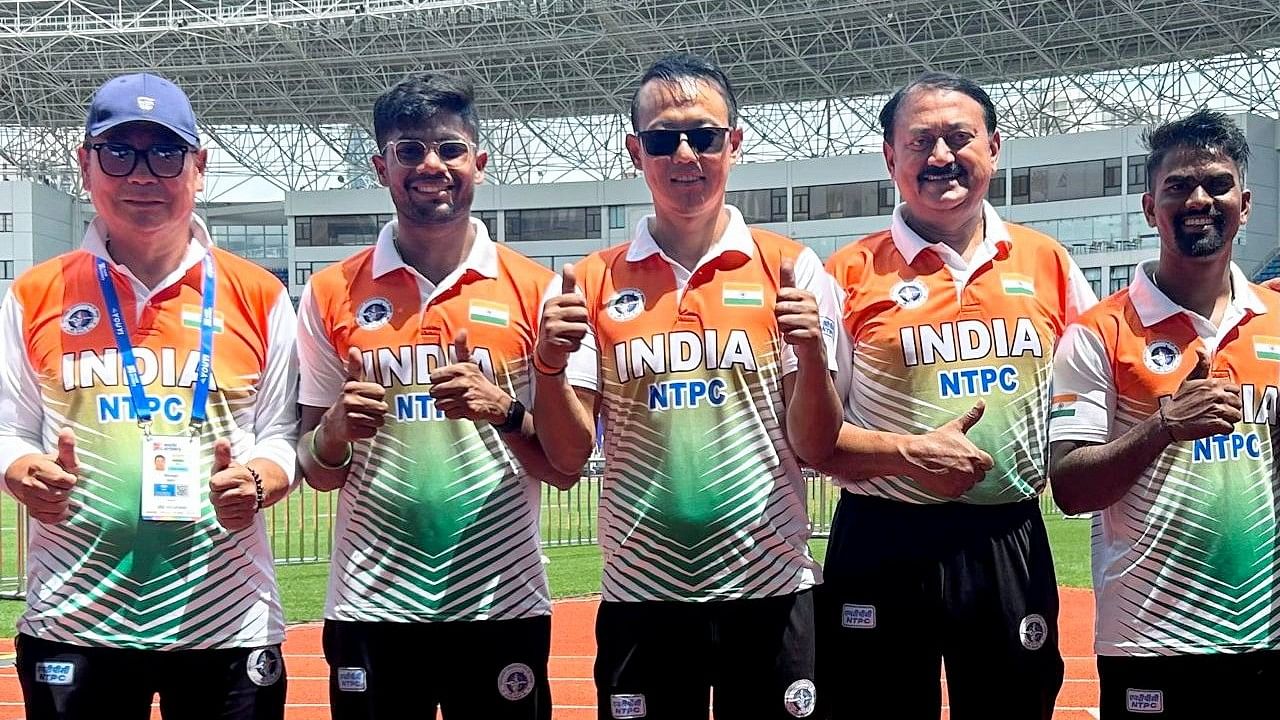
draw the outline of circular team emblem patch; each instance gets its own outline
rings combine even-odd
[[[368,330],[375,330],[387,324],[392,316],[392,306],[389,300],[383,297],[374,297],[363,302],[359,307],[356,314],[357,324],[362,328]]]
[[[81,303],[73,306],[64,313],[61,322],[62,329],[68,334],[76,336],[86,334],[99,324],[100,318],[100,312],[96,306],[88,303]]]
[[[816,703],[816,690],[813,682],[808,679],[801,679],[790,684],[784,693],[784,704],[786,709],[791,716],[799,718],[808,717],[813,713]]]
[[[606,313],[613,319],[617,321],[625,321],[635,318],[645,309],[645,296],[638,288],[627,288],[619,291],[605,303]]]
[[[534,687],[534,675],[532,670],[528,665],[521,663],[512,663],[502,669],[498,677],[498,690],[502,697],[509,701],[519,701],[530,695]]]
[[[1143,355],[1144,363],[1148,369],[1157,374],[1166,374],[1174,372],[1181,363],[1181,352],[1172,342],[1165,340],[1158,340],[1147,345]]]
[[[281,678],[284,668],[283,662],[278,648],[274,647],[253,649],[249,654],[246,663],[246,671],[249,678],[255,685],[264,687],[273,685]]]
[[[1039,614],[1031,614],[1023,618],[1019,626],[1019,638],[1024,648],[1033,651],[1038,650],[1044,645],[1048,638],[1048,626],[1044,617]]]
[[[928,299],[928,291],[926,286],[917,279],[898,281],[890,290],[890,296],[899,306],[905,309],[913,309],[923,304]]]

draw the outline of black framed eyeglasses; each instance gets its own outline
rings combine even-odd
[[[389,142],[383,150],[384,154],[389,151],[401,167],[416,168],[424,162],[430,152],[435,152],[444,164],[456,167],[465,164],[474,148],[472,143],[462,140],[445,140],[428,142],[416,139],[402,139]]]
[[[637,133],[646,153],[651,156],[669,156],[674,154],[678,149],[682,140],[687,141],[691,149],[696,153],[716,153],[721,151],[730,129],[723,127],[699,127],[681,130],[669,129],[648,130]]]
[[[157,144],[145,149],[136,148],[125,143],[115,142],[102,142],[85,145],[87,148],[96,152],[99,164],[105,174],[114,177],[125,177],[131,175],[136,168],[140,158],[145,158],[145,162],[151,174],[159,178],[174,178],[181,174],[184,168],[186,156],[191,148],[180,144]]]

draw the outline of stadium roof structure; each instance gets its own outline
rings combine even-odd
[[[1005,136],[1040,135],[1156,121],[1202,106],[1280,117],[1280,4],[1275,0],[755,0],[119,0],[4,1],[0,10],[0,173],[37,179],[73,191],[78,185],[74,160],[88,97],[101,81],[119,72],[155,71],[174,79],[191,94],[205,135],[225,156],[218,167],[262,176],[284,190],[367,184],[372,102],[382,90],[410,73],[431,70],[455,71],[475,81],[483,121],[482,142],[491,154],[490,179],[505,183],[624,177],[631,171],[623,150],[629,101],[640,73],[656,56],[685,49],[715,58],[733,79],[744,107],[748,160],[816,157],[879,149],[876,116],[888,93],[926,68],[960,72],[986,85],[997,102]]]

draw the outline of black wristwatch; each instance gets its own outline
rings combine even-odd
[[[513,397],[512,398],[506,419],[501,423],[493,424],[500,433],[511,433],[520,432],[523,426],[523,422],[526,412],[525,406],[517,399]]]

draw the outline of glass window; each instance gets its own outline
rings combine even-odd
[[[10,280],[14,279],[15,265],[15,260],[0,260],[0,279]]]
[[[387,213],[375,215],[338,215],[299,217],[295,218],[295,241],[298,246],[365,246],[374,244],[381,227],[393,217]]]
[[[0,213],[0,232],[11,232],[14,230],[13,213]]]
[[[1011,192],[1012,190],[1012,204],[1016,205],[1030,203],[1030,168],[1023,168],[1014,168],[1011,173],[1012,181]]]
[[[894,183],[892,180],[883,180],[878,183],[879,202],[877,210],[879,215],[892,215],[896,202]]]
[[[511,242],[526,240],[560,240],[594,238],[601,238],[601,209],[597,206],[591,207],[512,210],[505,211],[506,241]]]
[[[1103,161],[1103,188],[1105,196],[1112,196],[1121,194],[1122,178],[1122,171],[1121,158],[1110,158]]]
[[[1146,192],[1147,188],[1147,171],[1146,164],[1148,155],[1142,155],[1140,156],[1131,156],[1127,158],[1127,192],[1131,194],[1138,194]]]
[[[490,236],[490,239],[496,241],[498,236],[497,229],[497,225],[498,215],[497,211],[480,211],[473,213],[485,226]]]
[[[725,202],[738,208],[746,223],[765,223],[775,221],[773,194],[776,190],[781,191],[785,199],[786,188],[772,189],[744,190],[727,192]],[[785,220],[785,205],[782,212],[781,220]]]
[[[311,218],[307,217],[299,217],[295,219],[295,246],[311,246],[312,230]]]
[[[626,207],[621,205],[609,206],[609,229],[624,229],[626,226]]]
[[[1029,198],[1023,201],[1034,203],[1088,198],[1119,194],[1119,158],[1098,160],[1040,166],[1029,168]],[[1017,168],[1015,169],[1014,200],[1018,204],[1019,189]],[[1114,177],[1108,178],[1108,168]],[[1108,185],[1109,180],[1114,180],[1114,185]]]
[[[793,212],[793,219],[807,219],[814,220],[853,217],[868,217],[892,213],[894,202],[892,180],[799,187],[794,190],[797,196],[803,195],[806,213]]]
[[[1096,297],[1102,298],[1102,269],[1099,267],[1082,268],[1083,275],[1090,285]]]
[[[774,222],[785,222],[787,218],[787,192],[786,188],[775,188],[770,190],[770,220]]]
[[[809,212],[809,187],[797,187],[793,189],[792,202],[792,219],[797,221],[810,219]]]
[[[1006,170],[997,170],[991,179],[987,195],[987,201],[994,206],[1003,206],[1007,204],[1006,195]]]
[[[1133,266],[1129,265],[1123,265],[1119,266],[1112,266],[1110,269],[1110,288],[1109,292],[1113,293],[1128,287],[1132,279]]]
[[[295,284],[304,285],[309,279],[312,274],[334,263],[330,261],[302,261],[295,263]]]

